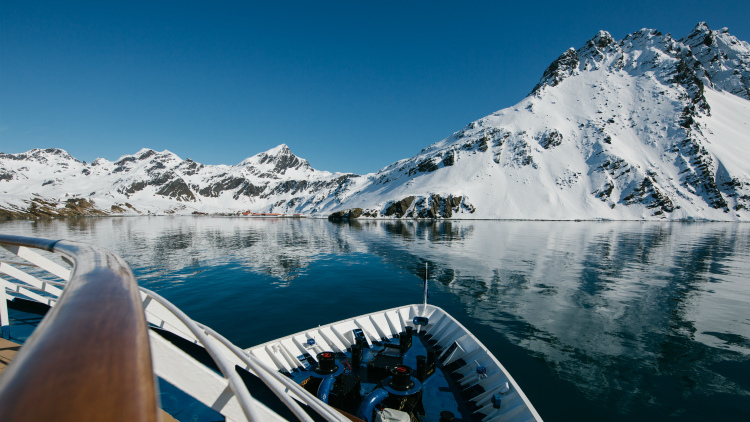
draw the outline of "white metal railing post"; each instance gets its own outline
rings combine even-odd
[[[347,421],[344,417],[326,406],[302,387],[271,368],[267,367],[253,356],[247,354],[211,328],[192,320],[173,304],[154,292],[141,287],[141,292],[162,306],[179,319],[211,356],[215,363],[220,367],[230,367],[235,364],[226,358],[223,352],[228,352],[250,369],[254,375],[258,377],[301,421],[313,421],[286,391],[292,392],[321,416],[328,421]],[[250,394],[242,394],[244,383],[237,381],[225,375],[240,404],[244,408],[252,408],[252,400]],[[280,389],[274,382],[284,387]],[[217,346],[223,346],[224,350],[217,348]],[[208,339],[214,340],[219,343],[213,343]]]
[[[145,292],[154,299],[158,301],[183,323],[200,342],[216,364],[222,374],[227,380],[232,393],[236,396],[241,407],[248,421],[261,421],[258,409],[255,405],[247,388],[233,368],[221,355],[213,343],[211,343],[205,330],[199,328],[197,324],[173,304],[152,291],[141,288],[139,289]]]
[[[4,285],[0,285],[0,327],[4,326],[9,325],[9,318],[7,304],[7,298],[6,289]]]

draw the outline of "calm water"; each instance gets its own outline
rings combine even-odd
[[[94,242],[118,253],[130,264],[140,283],[174,302],[194,318],[213,327],[244,348],[320,324],[421,300],[421,280],[427,263],[431,288],[430,302],[444,308],[472,331],[507,367],[545,420],[750,420],[750,224],[697,223],[549,222],[370,222],[335,224],[320,220],[275,220],[197,217],[137,217],[0,223],[0,233]]]

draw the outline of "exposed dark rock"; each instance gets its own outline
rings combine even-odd
[[[171,171],[167,171],[158,176],[152,180],[148,182],[149,185],[156,186],[161,186],[169,183],[177,179],[183,180],[178,177],[175,173]]]
[[[259,187],[254,185],[248,181],[245,181],[235,193],[233,196],[234,199],[237,199],[241,196],[252,197],[256,197],[261,195],[265,191],[265,186],[261,186]]]
[[[187,159],[177,167],[184,174],[188,176],[197,174],[204,166],[195,162],[191,159]]]
[[[511,133],[505,131],[500,128],[487,128],[482,137],[482,138],[487,140],[487,142],[491,142],[493,147],[501,147],[508,138],[510,137]]]
[[[582,48],[577,51],[578,59],[581,61],[585,61],[587,57],[591,59],[595,62],[601,62],[605,57],[605,53],[612,49],[614,49],[620,52],[620,58],[622,57],[619,46],[607,31],[599,31],[593,38],[586,42],[586,43]]]
[[[511,134],[510,132],[503,132],[498,129],[495,134],[491,135],[488,133],[492,140],[492,146],[496,149],[493,155],[493,160],[496,164],[500,164],[503,150],[503,146],[508,138],[510,138]]]
[[[66,160],[80,163],[80,161],[69,155],[66,151],[56,148],[48,148],[46,149],[33,149],[26,154],[6,154],[0,155],[0,158],[8,158],[16,160],[27,160],[32,159],[40,163],[48,163],[47,157],[51,155],[57,156]],[[61,165],[65,163],[57,163]]]
[[[718,183],[718,188],[728,197],[734,199],[735,204],[733,208],[738,211],[743,209],[746,210],[750,209],[750,194],[746,188],[750,185],[750,183],[744,183],[736,177],[726,180],[727,175],[722,177],[723,181]]]
[[[151,180],[139,181],[132,183],[129,187],[119,190],[128,196],[144,189],[148,186],[156,186],[161,188],[155,194],[169,197],[181,201],[195,201],[195,196],[190,188],[184,180],[172,171],[168,171]]]
[[[156,193],[159,195],[165,196],[182,201],[189,201],[193,202],[196,200],[194,195],[184,180],[178,177],[163,185]]]
[[[710,115],[710,107],[704,95],[705,88],[703,82],[685,60],[680,60],[677,65],[675,73],[672,82],[682,85],[689,94],[692,105],[687,106],[683,111],[683,121],[681,124],[685,127],[692,125],[692,118],[695,114],[696,108],[705,114]],[[684,125],[687,119],[691,120],[690,124]]]
[[[306,180],[289,180],[278,184],[272,191],[268,192],[265,196],[288,193],[297,194],[299,191],[307,189],[311,184]]]
[[[707,203],[713,208],[728,211],[728,204],[722,195],[715,177],[713,158],[697,139],[691,137],[684,140],[676,146],[676,150],[681,154],[680,157],[685,164],[686,170],[682,174],[683,185],[692,187],[696,194],[702,195]]]
[[[43,151],[49,154],[60,156],[66,158],[72,158],[67,152],[61,149],[57,148],[48,148]]]
[[[539,143],[545,149],[553,148],[560,145],[563,141],[563,137],[561,133],[555,129],[545,133],[542,136]]]
[[[0,159],[5,159],[17,161],[21,161],[26,160],[29,158],[27,154],[22,154],[24,153],[18,154],[12,154],[0,153]]]
[[[328,218],[329,221],[342,221],[347,214],[347,211],[338,211],[329,215]]]
[[[25,213],[18,212],[0,208],[0,220],[12,220],[19,219],[30,218],[31,216]]]
[[[328,216],[328,221],[340,221],[345,220],[356,219],[363,215],[363,208],[354,208],[347,210],[334,212]]]
[[[135,182],[132,184],[127,188],[123,190],[121,190],[121,193],[124,193],[128,195],[135,193],[144,189],[149,185],[149,183],[144,181],[138,181],[140,182]]]
[[[551,64],[545,71],[540,82],[534,87],[531,94],[534,95],[539,95],[541,91],[545,86],[549,86],[553,87],[558,85],[566,78],[574,73],[579,63],[579,60],[575,49],[570,48]]]
[[[0,210],[0,216],[7,218],[20,218],[53,217],[92,216],[101,216],[109,214],[97,208],[93,200],[89,200],[84,198],[71,198],[63,202],[64,206],[60,208],[60,202],[55,199],[48,199],[37,196],[28,201],[28,208],[24,209],[20,208],[13,210]]]
[[[136,160],[136,158],[131,156],[129,156],[122,158],[122,159],[115,162],[114,164],[118,166],[122,166],[126,164],[127,163],[135,162]]]
[[[456,152],[453,150],[449,150],[446,154],[442,162],[443,166],[452,166],[455,162],[455,158]]]
[[[450,195],[444,198],[439,195],[434,194],[420,201],[421,209],[417,212],[416,217],[421,218],[429,218],[433,219],[442,218],[451,218],[455,212],[459,212],[463,197]]]
[[[147,171],[149,174],[153,174],[154,173],[158,170],[166,168],[166,167],[162,162],[158,161],[156,161],[151,167],[147,169]]]
[[[387,216],[395,216],[397,219],[405,215],[407,211],[411,206],[415,199],[414,195],[403,199],[392,203],[387,207],[384,213]]]
[[[481,152],[485,152],[488,148],[487,144],[490,138],[486,134],[476,139],[474,139],[464,143],[461,147],[462,150],[467,151],[472,151],[477,150]]]
[[[645,205],[650,209],[655,209],[654,215],[661,215],[665,212],[671,213],[676,209],[668,195],[661,191],[654,181],[652,175],[646,175],[643,179],[630,194],[622,198],[622,202],[628,205],[639,203]]]
[[[428,158],[424,160],[417,164],[417,170],[420,172],[430,172],[434,171],[438,169],[438,165],[434,162],[432,158]]]
[[[615,41],[609,33],[605,31],[600,31],[595,37],[588,41],[588,43],[601,49],[607,47],[612,44],[615,44]]]
[[[537,165],[534,162],[534,161],[531,155],[531,150],[527,142],[523,139],[519,139],[513,146],[512,157],[512,162],[521,166],[532,165],[535,169]]]
[[[709,33],[708,35],[707,33],[703,41],[703,44],[707,46],[710,46],[714,44],[714,40],[711,34]]]
[[[610,197],[613,191],[614,187],[614,183],[611,181],[607,181],[603,187],[593,192],[596,197],[602,201],[607,201]]]
[[[480,138],[478,143],[476,144],[478,145],[477,148],[480,152],[485,152],[487,151],[489,147],[488,144],[487,139],[483,137],[484,138]]]
[[[154,150],[148,150],[142,154],[136,159],[140,160],[144,160],[157,154],[156,153]]]
[[[198,194],[205,197],[218,197],[223,192],[229,190],[233,190],[247,183],[246,179],[240,177],[228,176],[224,174],[217,177],[218,178],[224,177],[224,178],[205,187],[199,190]]]
[[[601,171],[610,175],[612,178],[607,180],[617,180],[622,176],[626,174],[631,172],[631,168],[630,164],[623,159],[619,157],[614,156],[607,154],[607,157],[602,164],[597,167],[596,171]],[[600,189],[596,191],[600,191]]]

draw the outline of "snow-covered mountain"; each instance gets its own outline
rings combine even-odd
[[[32,150],[25,154],[0,154],[0,205],[8,215],[51,213],[169,213],[255,211],[293,212],[340,217],[551,219],[701,219],[750,221],[750,44],[734,37],[725,29],[711,30],[702,22],[686,37],[678,40],[654,30],[642,29],[617,42],[603,30],[578,49],[568,49],[546,69],[540,81],[519,104],[478,120],[413,157],[392,164],[375,173],[362,176],[317,171],[283,145],[247,159],[235,166],[205,166],[164,151],[143,150],[112,163],[99,158],[90,164],[79,162],[62,150]]]
[[[203,165],[189,159],[184,160],[169,151],[157,152],[146,148],[133,155],[126,155],[114,162],[99,158],[90,163],[80,162],[61,149],[35,149],[23,154],[0,154],[0,215],[13,216],[33,215],[52,216],[163,213],[167,214],[200,212],[285,211],[292,209],[310,209],[323,198],[335,197],[337,191],[356,175],[315,171],[305,160],[295,156],[284,144],[246,159],[237,165]]]
[[[750,45],[731,36],[726,30],[711,31],[703,22],[681,41],[646,28],[617,41],[603,30],[577,50],[569,49],[550,65],[529,96],[516,105],[469,124],[464,129],[427,148],[414,157],[393,164],[375,174],[351,181],[356,188],[346,193],[341,208],[374,208],[412,216],[454,216],[483,218],[557,219],[598,218],[621,219],[688,219],[749,220],[750,197]]]

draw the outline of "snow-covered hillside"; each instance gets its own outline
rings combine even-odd
[[[365,213],[434,217],[536,219],[689,219],[750,220],[750,45],[729,35],[726,29],[712,31],[702,22],[685,39],[678,41],[655,30],[643,29],[617,42],[603,30],[578,50],[570,49],[552,63],[530,95],[515,106],[480,119],[411,158],[393,164],[376,173],[354,181],[336,209],[363,208]]]
[[[234,166],[210,166],[182,159],[167,151],[159,153],[146,149],[112,162],[100,159],[84,164],[59,149],[33,150],[23,154],[0,154],[0,216],[45,215],[222,212],[281,212],[343,217],[541,219],[701,219],[750,221],[750,44],[732,37],[725,28],[714,32],[702,23],[680,41],[651,29],[642,29],[617,42],[603,30],[579,49],[569,49],[550,65],[529,95],[516,105],[476,121],[411,158],[394,163],[375,173],[362,176],[317,171],[283,145],[249,158]]]
[[[114,162],[99,158],[90,163],[80,162],[61,149],[32,150],[23,154],[0,154],[0,205],[8,216],[39,215],[85,215],[173,213],[186,214],[197,212],[214,213],[218,212],[233,213],[247,210],[264,212],[294,208],[310,209],[316,199],[332,196],[355,175],[317,171],[311,168],[307,162],[291,153],[284,144],[249,158],[234,166],[223,165],[213,166],[203,165],[189,159],[184,160],[169,151],[157,152],[146,148],[133,155],[127,155]]]

